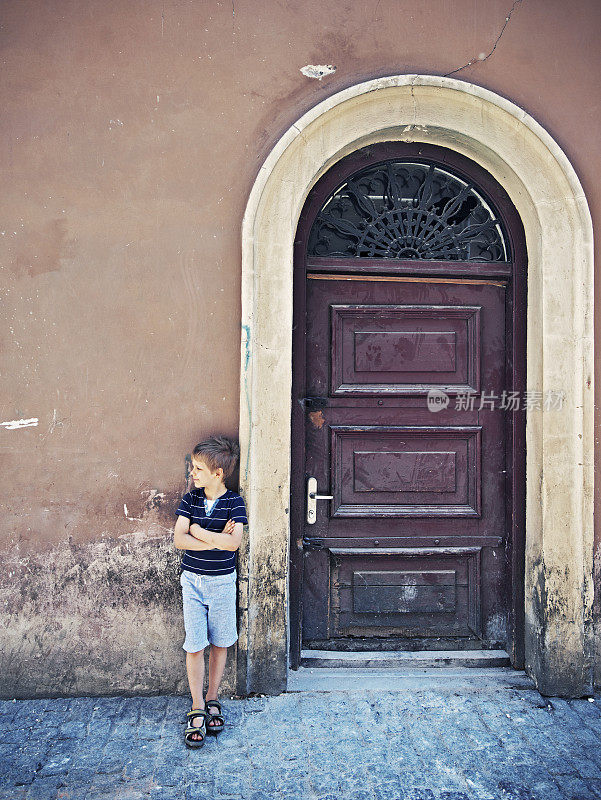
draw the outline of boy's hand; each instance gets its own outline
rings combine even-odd
[[[234,530],[235,526],[235,522],[231,519],[229,519],[226,523],[226,524],[223,530],[223,533],[230,534],[232,534]]]
[[[190,534],[201,541],[204,541],[203,537],[204,529],[200,525],[196,523],[192,523],[190,526],[189,531]]]

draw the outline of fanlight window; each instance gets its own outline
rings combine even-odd
[[[317,216],[310,232],[308,248],[308,256],[327,256],[394,259],[414,259],[489,262],[506,262],[510,259],[507,238],[493,205],[470,183],[433,164],[391,160],[362,170],[345,181],[328,199]]]

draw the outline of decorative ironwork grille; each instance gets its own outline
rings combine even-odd
[[[308,248],[308,256],[325,256],[489,262],[505,262],[509,260],[509,249],[503,227],[493,206],[472,184],[434,164],[389,160],[358,172],[338,187],[328,199],[317,216],[310,232]]]

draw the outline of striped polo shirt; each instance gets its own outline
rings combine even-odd
[[[186,493],[182,499],[176,512],[178,516],[184,516],[190,520],[190,524],[197,523],[204,529],[216,532],[222,532],[228,519],[247,524],[246,510],[244,501],[240,495],[232,491],[228,490],[216,500],[208,515],[205,506],[205,497],[204,488],[198,488]],[[212,575],[217,574],[221,575],[233,572],[236,566],[236,551],[222,550],[215,548],[208,550],[185,550],[181,563],[181,568],[200,574]]]

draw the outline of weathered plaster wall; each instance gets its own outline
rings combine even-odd
[[[213,430],[235,435],[238,422],[240,315],[240,227],[248,195],[261,163],[284,131],[314,104],[347,86],[382,75],[406,73],[446,74],[474,61],[453,75],[489,88],[525,108],[560,144],[581,178],[596,225],[601,213],[601,161],[598,40],[601,9],[595,0],[456,1],[384,0],[367,5],[341,2],[203,1],[8,0],[1,5],[2,115],[0,264],[2,268],[2,421],[38,419],[26,428],[1,427],[4,485],[0,539],[5,568],[0,583],[5,632],[0,665],[5,695],[87,692],[166,691],[185,688],[176,552],[169,543],[173,509],[187,482],[186,455],[197,440]],[[299,71],[308,64],[337,66],[319,82]],[[596,522],[597,553],[601,545],[601,524]]]

